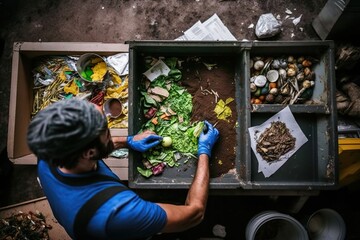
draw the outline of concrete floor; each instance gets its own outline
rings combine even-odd
[[[295,0],[255,0],[251,1],[229,0],[197,0],[175,1],[161,0],[157,1],[105,0],[72,1],[38,0],[29,1],[23,0],[0,0],[0,124],[0,151],[2,151],[1,164],[5,163],[7,153],[3,151],[6,146],[8,121],[12,49],[12,44],[17,41],[38,42],[103,42],[122,43],[128,40],[171,40],[180,36],[198,20],[204,21],[216,13],[234,36],[239,40],[245,39],[256,40],[253,28],[247,28],[251,24],[255,24],[261,14],[270,12],[285,19],[285,9],[292,10],[294,18],[302,15],[300,23],[295,27],[290,20],[283,20],[283,31],[272,40],[319,40],[311,25],[312,20],[316,17],[325,4],[326,0],[309,1]],[[272,196],[211,196],[209,200],[208,209],[204,222],[194,229],[181,234],[168,236],[163,239],[197,239],[201,237],[213,237],[212,228],[216,223],[226,227],[227,239],[244,239],[246,223],[258,212],[264,210],[275,210],[291,212],[298,197],[283,196],[279,198]],[[360,225],[358,219],[360,215],[359,198],[355,195],[360,190],[358,186],[352,186],[335,191],[322,192],[317,196],[311,196],[300,211],[293,215],[300,219],[321,208],[332,208],[339,212],[343,217],[347,225],[347,239],[360,239]],[[36,181],[36,166],[14,166],[8,177],[2,180],[1,192],[2,206],[18,203],[44,196]],[[173,193],[171,201],[181,202],[185,192],[179,191]],[[157,196],[151,196],[151,200],[157,200]]]
[[[0,62],[0,107],[1,111],[0,118],[0,150],[6,146],[11,67],[12,47],[15,41],[39,42],[99,42],[122,43],[128,40],[172,40],[180,36],[189,28],[199,20],[204,21],[216,13],[238,41],[244,39],[255,40],[254,28],[247,28],[252,24],[256,25],[259,15],[270,12],[275,16],[279,15],[283,22],[283,31],[273,40],[307,40],[319,39],[311,25],[312,20],[316,17],[326,2],[326,0],[309,1],[293,0],[265,0],[243,1],[199,0],[171,1],[167,0],[153,1],[148,0],[142,1],[103,0],[75,1],[35,0],[31,1],[21,0],[0,0],[0,38],[3,42],[3,49]],[[295,26],[290,19],[285,20],[287,8],[293,12],[292,17],[298,17],[302,14],[300,23]]]

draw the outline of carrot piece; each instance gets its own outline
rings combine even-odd
[[[165,114],[163,114],[159,117],[164,120],[170,120],[170,116],[168,116],[168,115],[164,113]]]
[[[154,118],[150,121],[155,125],[159,124],[158,123],[158,121],[157,117]]]

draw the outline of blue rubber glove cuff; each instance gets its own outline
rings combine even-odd
[[[199,144],[198,151],[198,155],[203,154],[204,154],[208,155],[209,159],[211,157],[211,153],[212,147],[211,149],[210,145],[206,144],[202,144],[201,147]]]
[[[149,150],[151,148],[157,145],[162,142],[162,137],[157,135],[150,135],[145,138],[140,140],[133,140],[134,136],[128,136],[127,138],[127,142],[128,146],[134,150],[141,152],[145,152]]]

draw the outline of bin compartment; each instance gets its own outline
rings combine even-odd
[[[236,159],[239,149],[238,128],[236,124],[239,99],[236,95],[236,86],[239,86],[241,68],[239,42],[213,42],[209,43],[199,42],[162,42],[142,41],[129,43],[130,62],[129,99],[129,134],[137,134],[149,120],[144,117],[144,106],[141,93],[142,86],[146,80],[143,73],[147,71],[145,58],[160,59],[166,61],[170,58],[177,58],[181,63],[180,71],[182,72],[181,86],[185,87],[192,97],[193,109],[191,122],[207,120],[216,126],[220,131],[220,140],[213,150],[210,166],[211,188],[238,188],[240,184],[238,179],[239,163]],[[140,174],[137,169],[144,167],[141,161],[144,156],[132,150],[129,155],[129,186],[136,188],[186,188],[190,186],[195,172],[197,159],[180,158],[177,162],[180,166],[166,167],[161,175],[145,177]],[[214,110],[219,100],[227,101],[232,114],[225,120],[218,119]]]
[[[241,95],[241,108],[245,109],[245,116],[239,119],[241,136],[241,140],[246,146],[245,151],[240,151],[240,155],[239,159],[245,171],[241,171],[242,175],[239,177],[249,183],[243,187],[250,188],[293,188],[324,189],[336,187],[338,182],[337,126],[337,114],[334,95],[335,91],[334,63],[333,44],[331,41],[309,41],[304,42],[260,42],[250,43],[248,50],[244,52],[244,60],[248,66],[245,70],[245,81],[240,82],[240,88],[245,93]],[[312,96],[306,103],[302,103],[289,105],[279,104],[252,104],[250,87],[251,67],[250,60],[257,56],[262,56],[276,58],[290,55],[295,56],[309,56],[318,60],[311,68],[315,72],[314,87]],[[302,131],[303,131],[308,140],[279,170],[269,177],[265,178],[262,173],[258,173],[258,164],[255,156],[250,146],[250,138],[247,128],[261,124],[284,108],[285,106],[289,107]]]

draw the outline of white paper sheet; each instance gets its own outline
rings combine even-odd
[[[170,69],[160,58],[152,67],[145,72],[143,73],[150,81],[154,81],[155,79],[161,75],[163,75],[167,76],[170,71]]]
[[[208,19],[203,23],[201,21],[197,21],[192,27],[185,31],[183,35],[174,40],[183,41],[193,40],[198,41],[237,41],[235,37],[233,36],[229,30],[223,23],[216,13]]]
[[[300,127],[296,121],[289,107],[286,107],[262,124],[258,126],[253,126],[248,129],[251,143],[251,147],[259,163],[258,168],[258,172],[262,172],[266,178],[270,176],[276,172],[300,147],[308,141],[307,137],[305,136]],[[256,151],[257,140],[260,136],[266,129],[270,127],[271,122],[280,121],[286,124],[286,125],[289,130],[291,135],[296,138],[295,145],[294,149],[293,149],[284,155],[280,157],[279,161],[270,162],[270,163],[263,159],[261,155]]]
[[[212,35],[199,20],[198,22],[194,24],[191,28],[184,32],[184,36],[185,36],[187,40],[200,40],[204,41],[209,40],[207,41],[215,40]]]
[[[216,13],[215,14],[203,23],[204,27],[211,33],[214,38],[214,40],[224,40],[237,41],[237,39],[233,36],[229,30],[223,23]]]

